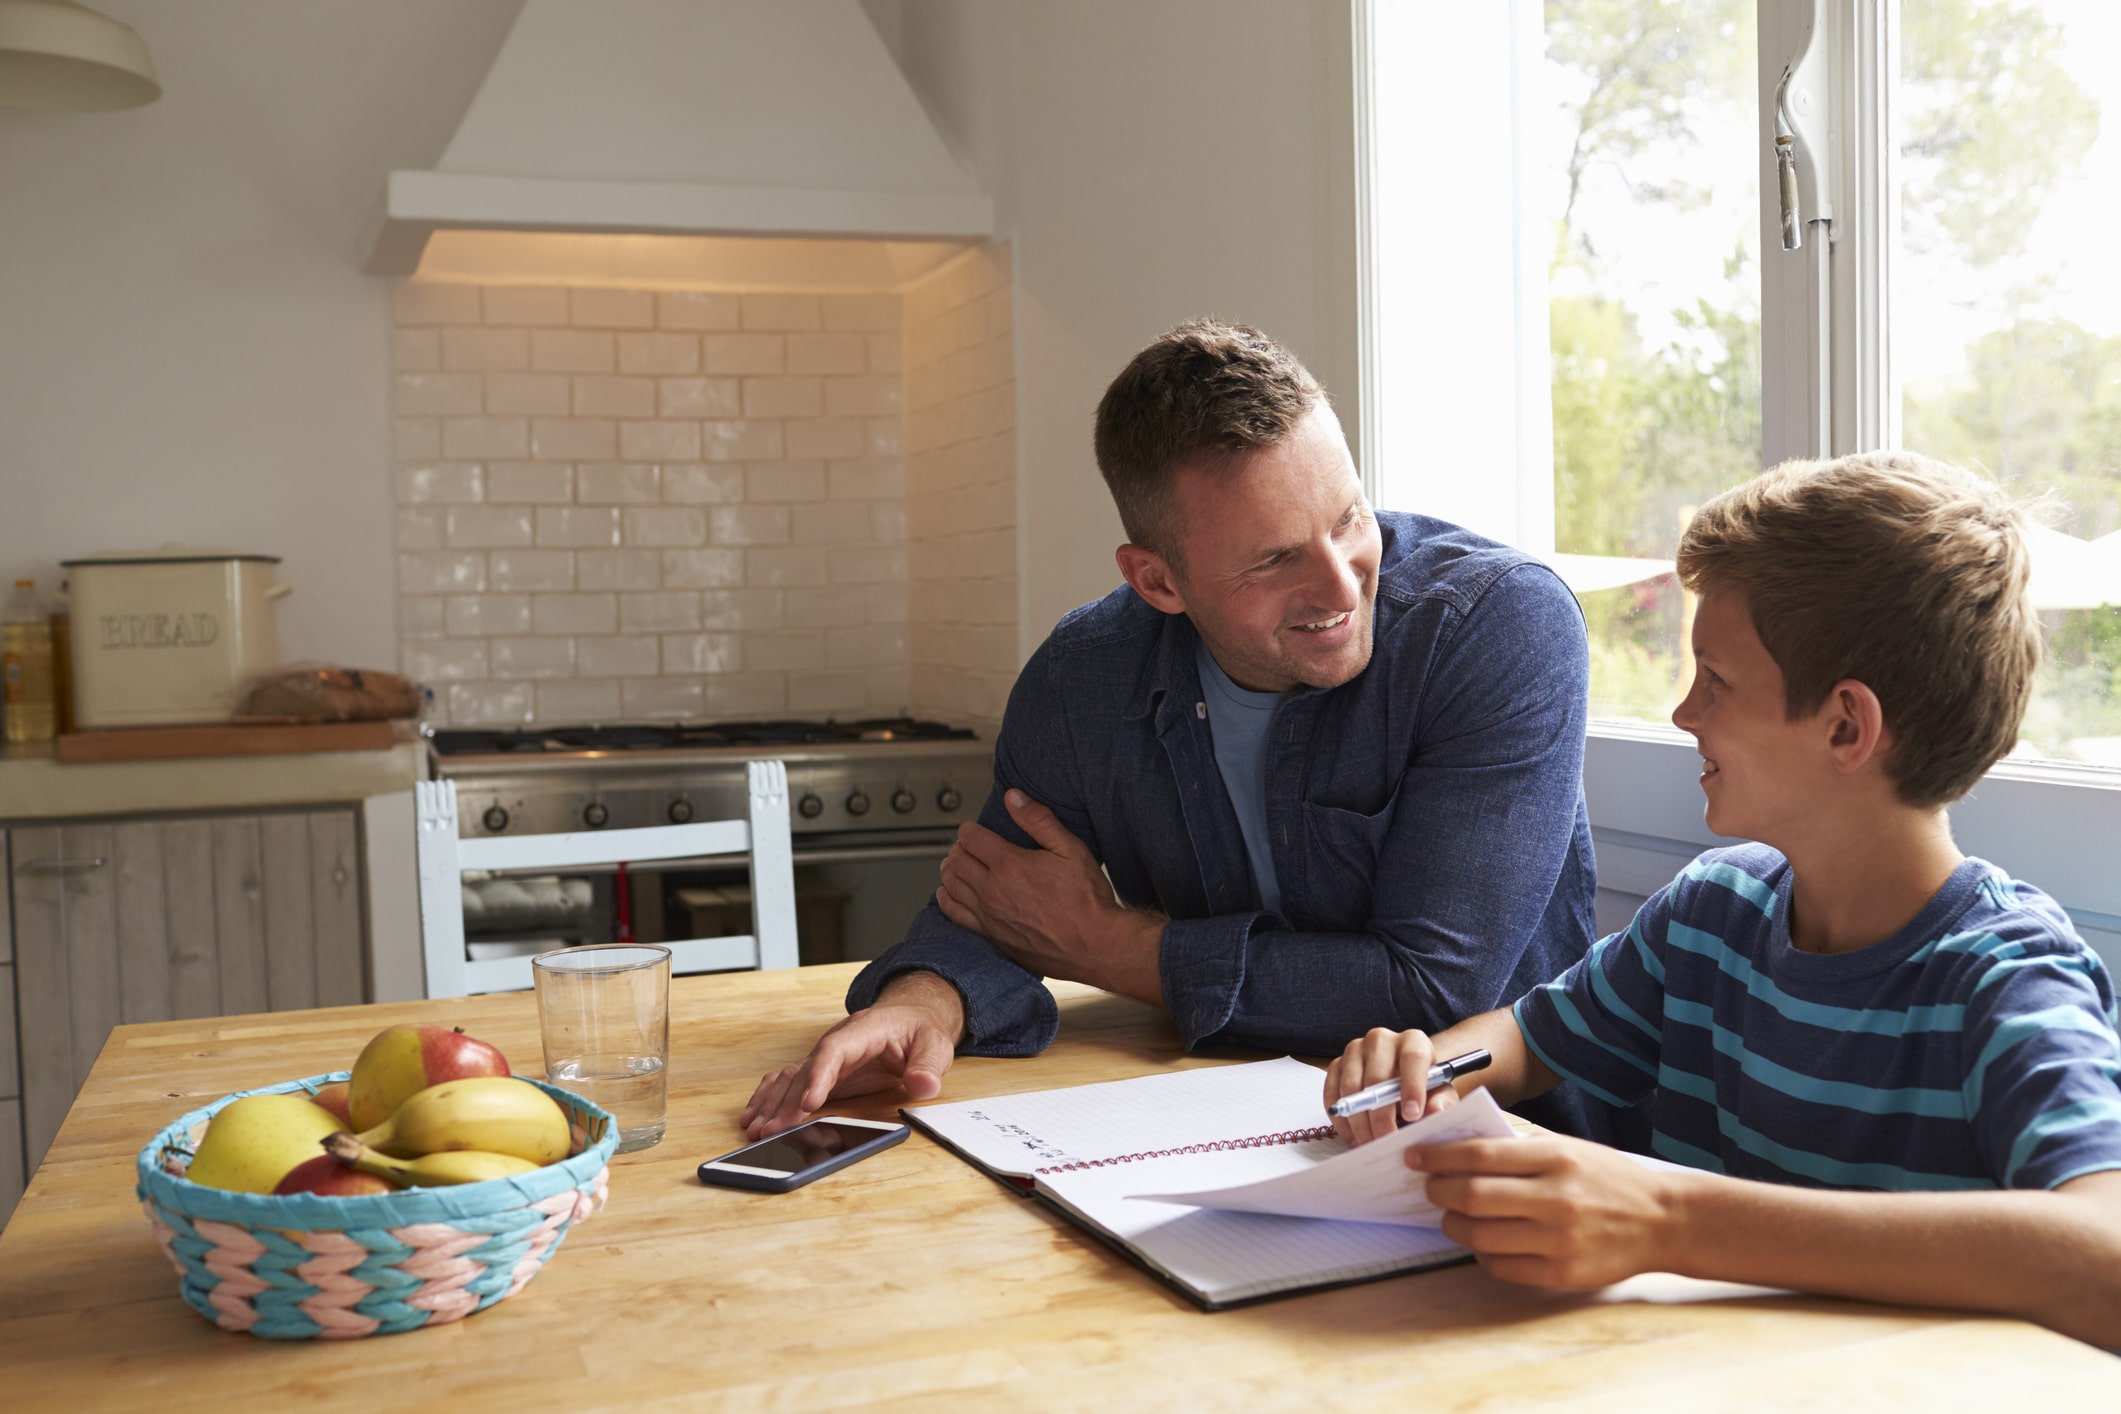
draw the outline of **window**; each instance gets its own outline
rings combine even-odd
[[[2114,212],[2121,209],[2121,104],[2111,76],[2121,69],[2121,9],[2106,0],[1903,0],[1899,8],[1898,87],[1892,100],[1901,243],[1894,257],[1891,342],[1904,443],[1987,472],[2023,495],[2043,497],[2051,528],[2038,537],[2034,594],[2048,632],[2048,655],[2025,732],[2025,754],[2121,765],[2121,269],[2115,264]]]
[[[1992,474],[2043,507],[2037,585],[2051,650],[2020,754],[2121,765],[2121,274],[2108,255],[2121,178],[2121,112],[2102,114],[2099,78],[2121,67],[2121,9],[2101,0],[1926,0],[1817,6],[1802,0],[1515,0],[1489,7],[1368,6],[1366,44],[1379,63],[1370,100],[1369,353],[1381,398],[1366,400],[1362,443],[1382,504],[1428,510],[1549,556],[1580,595],[1592,635],[1594,716],[1656,723],[1666,719],[1690,671],[1681,629],[1687,612],[1668,562],[1691,507],[1783,456],[1906,444]],[[1783,250],[1776,170],[1764,139],[1780,108],[1794,134],[1800,167],[1799,248]]]
[[[1755,474],[1762,465],[1759,186],[1755,160],[1757,32],[1752,0],[1622,0],[1618,3],[1547,5],[1541,73],[1548,127],[1541,145],[1542,182],[1555,238],[1548,287],[1558,567],[1580,594],[1593,647],[1593,715],[1665,722],[1691,678],[1685,602],[1669,566],[1681,530],[1697,504]]]
[[[1961,462],[2045,503],[2033,580],[2050,650],[2019,752],[1952,814],[1963,845],[2051,888],[2096,943],[2121,960],[2121,875],[2109,856],[2121,829],[2121,618],[2121,265],[2111,255],[2121,176],[2121,11],[2108,0],[1509,0],[1448,7],[1356,0],[1362,463],[1377,503],[1450,519],[1546,557],[1579,594],[1592,635],[1594,733],[1587,767],[1603,882],[1628,890],[1630,850],[1705,845],[1688,752],[1666,720],[1692,670],[1685,651],[1687,604],[1668,571],[1689,508],[1783,458],[1905,445]],[[1796,195],[1787,249],[1776,133],[1790,134]],[[1637,870],[1646,891],[1670,875],[1660,858]]]
[[[1592,636],[1594,716],[1663,723],[1690,674],[1682,630],[1686,609],[1669,561],[1682,523],[1698,503],[1762,466],[1756,23],[1753,0],[1579,0],[1448,7],[1387,4],[1363,13],[1376,76],[1370,103],[1366,277],[1375,399],[1365,398],[1361,444],[1381,505],[1431,512],[1549,557],[1581,598]]]

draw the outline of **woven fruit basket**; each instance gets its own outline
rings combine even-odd
[[[193,1309],[225,1329],[276,1339],[345,1338],[405,1331],[460,1319],[517,1293],[558,1249],[572,1224],[598,1212],[607,1196],[607,1169],[619,1137],[612,1115],[570,1092],[531,1079],[567,1111],[573,1133],[572,1157],[515,1177],[367,1196],[259,1195],[204,1187],[181,1176],[208,1121],[223,1108],[248,1094],[309,1093],[349,1075],[343,1071],[233,1094],[182,1117],[159,1133],[139,1154],[137,1192],[160,1243],[179,1273],[181,1296]]]

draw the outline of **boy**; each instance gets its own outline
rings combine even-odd
[[[1402,1105],[1335,1122],[1357,1144],[1458,1096],[1417,1094],[1431,1061],[1483,1046],[1495,1064],[1464,1081],[1511,1105],[1570,1079],[1598,1097],[1648,1110],[1653,1152],[1686,1168],[1648,1168],[1613,1150],[1566,1138],[1467,1142],[1406,1152],[1455,1238],[1499,1278],[1543,1286],[1591,1286],[1654,1270],[1878,1300],[2016,1314],[2102,1346],[2121,1346],[2121,1059],[2110,979],[2050,898],[1954,848],[1944,810],[2014,744],[2040,651],[2022,520],[1992,485],[1915,454],[1873,454],[1777,468],[1705,505],[1681,541],[1678,573],[1701,598],[1693,629],[1696,678],[1672,720],[1697,738],[1710,829],[1759,842],[1706,853],[1559,979],[1436,1036],[1376,1030],[1351,1044],[1328,1072],[1327,1101],[1396,1074],[1410,1083]]]

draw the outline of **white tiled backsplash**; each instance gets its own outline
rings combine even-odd
[[[910,564],[909,646],[915,702],[922,715],[997,724],[1018,668],[1017,487],[1013,298],[1008,245],[970,250],[906,290],[904,314],[906,519]]]
[[[761,293],[403,283],[395,307],[397,526],[401,667],[436,691],[433,721],[465,724],[913,712],[992,725],[1016,668],[1014,384],[1007,252],[974,249],[900,294]]]

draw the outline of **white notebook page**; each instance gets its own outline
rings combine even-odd
[[[1251,1183],[1309,1170],[1348,1150],[1336,1139],[1243,1150],[1184,1155],[1039,1176],[1040,1189],[1090,1224],[1122,1240],[1154,1267],[1213,1302],[1232,1302],[1289,1289],[1355,1280],[1447,1261],[1464,1253],[1436,1228],[1187,1208],[1130,1196],[1148,1186],[1172,1188]]]
[[[1041,1168],[1327,1126],[1323,1097],[1324,1071],[1288,1057],[1264,1062],[1188,1069],[1077,1087],[914,1108],[920,1123],[986,1167],[1023,1177]]]

